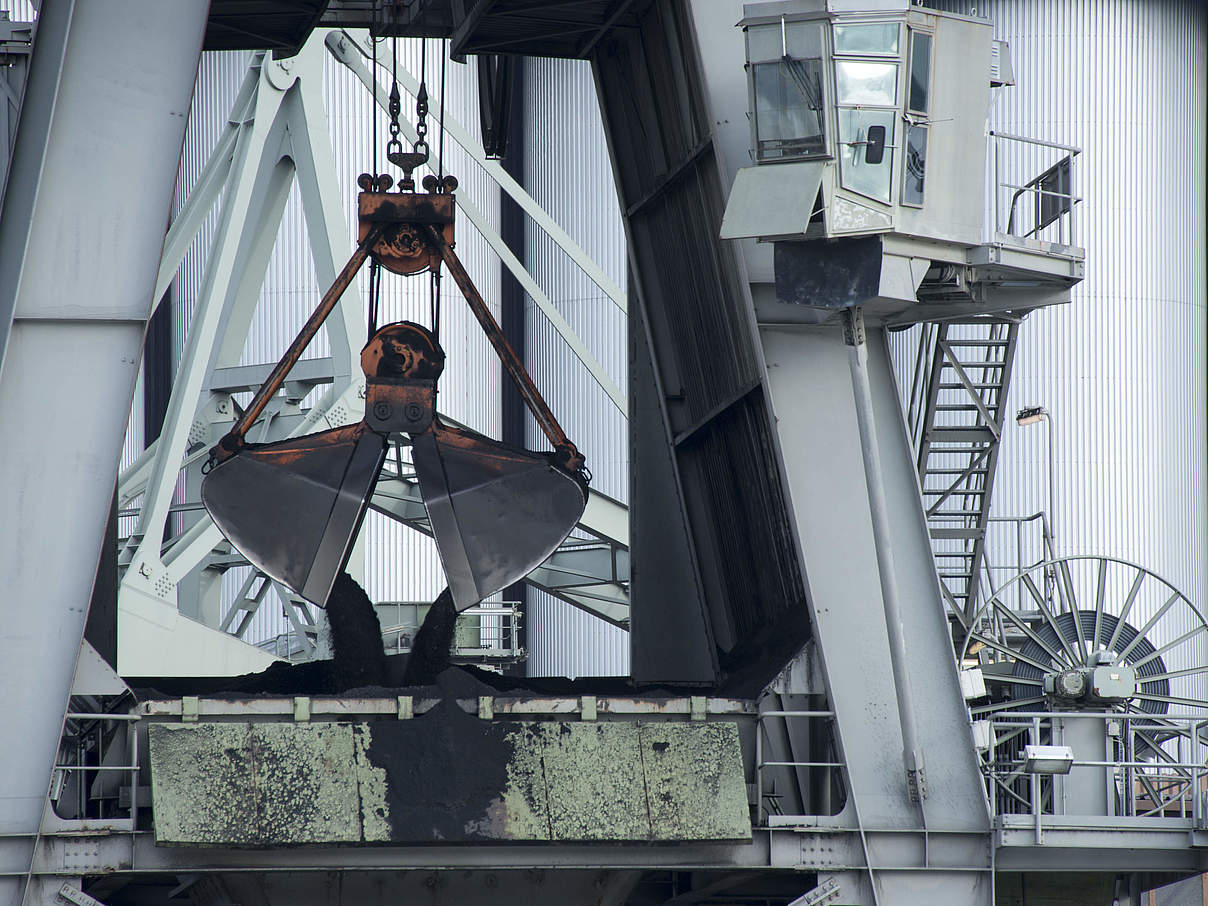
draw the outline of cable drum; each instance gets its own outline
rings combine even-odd
[[[1077,556],[1039,562],[997,588],[973,616],[958,651],[961,668],[981,668],[989,695],[970,703],[974,720],[1013,710],[1111,709],[1150,715],[1202,713],[1208,710],[1208,624],[1199,610],[1171,584],[1143,567],[1117,558]],[[1045,678],[1104,664],[1126,665],[1136,671],[1136,693],[1113,701],[1089,701],[1071,706],[1044,690]]]
[[[1077,639],[1084,639],[1082,650],[1085,656],[1080,665],[1089,665],[1094,648],[1088,649],[1091,644],[1105,645],[1107,640],[1115,639],[1116,651],[1132,649],[1121,661],[1137,670],[1139,690],[1146,695],[1170,697],[1170,684],[1165,663],[1152,643],[1140,637],[1136,628],[1108,613],[1100,614],[1097,637],[1095,610],[1078,610],[1080,627],[1075,626],[1073,612],[1064,612],[1055,616],[1056,627],[1046,624],[1036,632],[1043,644],[1029,639],[1020,650],[1021,658],[1017,660],[1012,672],[1014,676],[1039,680],[1045,674],[1032,661],[1050,660],[1054,671],[1070,666],[1051,657],[1048,650],[1071,648],[1077,653]],[[1138,709],[1148,714],[1165,714],[1169,709],[1169,702],[1155,698],[1142,698],[1136,702]],[[1021,699],[1033,694],[1034,685],[1011,684],[1012,698]],[[1161,677],[1147,682],[1139,682],[1147,677]]]

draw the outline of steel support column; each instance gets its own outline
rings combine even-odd
[[[41,817],[101,546],[149,312],[208,9],[206,0],[163,4],[154,0],[114,0],[106,3],[62,2],[43,5],[0,227],[0,418],[6,442],[0,448],[0,473],[16,479],[0,485],[0,510],[5,516],[0,548],[0,573],[5,579],[0,667],[0,720],[15,733],[0,780],[0,834],[25,836],[32,850]],[[0,904],[20,902],[24,879],[0,879]]]

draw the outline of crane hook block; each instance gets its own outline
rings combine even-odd
[[[380,434],[395,432],[417,434],[429,429],[435,413],[436,382],[444,368],[445,353],[431,331],[419,324],[404,321],[385,325],[368,341],[361,354],[361,364],[367,380],[365,422],[371,429]]]

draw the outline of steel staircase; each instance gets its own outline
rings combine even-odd
[[[996,469],[1019,322],[1000,318],[922,324],[908,409],[908,421],[917,456],[917,468],[942,592],[952,613],[963,625],[976,610],[994,477]]]

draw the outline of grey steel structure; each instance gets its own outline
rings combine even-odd
[[[678,684],[675,695],[589,691],[562,697],[445,689],[443,702],[404,690],[388,697],[220,699],[142,694],[136,705],[106,660],[85,644],[65,694],[94,567],[62,571],[54,621],[25,608],[5,628],[11,687],[43,677],[48,707],[14,703],[8,722],[35,725],[47,743],[6,773],[6,785],[29,808],[4,807],[0,871],[13,902],[146,902],[182,894],[199,903],[425,898],[438,902],[726,902],[737,897],[787,905],[1011,901],[1042,891],[1086,904],[1137,896],[1147,874],[1193,872],[1203,867],[1203,694],[1167,695],[1169,708],[1136,714],[1117,705],[1163,696],[1120,670],[1202,642],[1204,619],[1182,595],[1139,568],[1115,585],[1105,559],[1087,573],[1063,561],[1041,565],[1031,610],[1000,597],[974,610],[971,593],[941,590],[920,474],[958,467],[922,463],[901,415],[886,330],[936,318],[1013,323],[1025,311],[1062,300],[1083,274],[1073,223],[1084,191],[1059,154],[1053,182],[988,173],[991,196],[1012,191],[1059,235],[1046,240],[1009,217],[983,220],[981,108],[991,80],[1005,81],[1006,49],[992,47],[988,23],[887,2],[872,11],[845,2],[760,4],[743,11],[665,2],[515,9],[421,3],[399,30],[449,35],[453,53],[517,52],[591,58],[623,212],[631,267],[629,414],[634,466],[630,519],[623,532],[607,500],[589,529],[611,549],[632,548],[632,671],[636,681]],[[284,197],[255,190],[286,133],[293,164],[322,209],[331,182],[311,166],[319,143],[299,85],[317,70],[314,43],[289,65],[261,57],[245,84],[263,116],[236,116],[225,224]],[[416,847],[423,825],[345,807],[380,800],[393,818],[400,775],[374,774],[376,738],[425,737],[451,767],[485,737],[509,772],[482,816],[451,807],[452,837]],[[930,353],[972,399],[995,383],[1001,396],[951,405],[931,396],[922,427],[1000,435],[1007,424],[1005,369],[950,353],[961,331]],[[221,543],[200,523],[184,528],[167,555],[135,536],[126,584],[166,598],[190,561],[221,571]],[[291,431],[355,405],[356,384],[343,384],[348,338],[307,379],[336,391],[306,411],[305,381],[280,403],[278,430]],[[0,388],[28,417],[31,362],[16,341],[55,316],[54,307],[13,321]],[[256,382],[233,363],[194,423],[195,396],[175,399],[177,434],[220,429],[222,395]],[[1093,614],[1092,650],[1107,616],[1140,630],[1115,651],[1084,650],[1082,611]],[[402,468],[375,506],[423,529]],[[108,439],[114,464],[125,399],[96,402],[90,437]],[[815,131],[770,135],[758,122],[779,104],[816,116]],[[921,107],[911,92],[919,35],[931,35],[931,98]],[[312,206],[311,231],[319,273],[344,236]],[[21,522],[41,548],[62,528],[62,514],[28,505]],[[191,338],[180,381],[216,387],[207,348]],[[163,512],[181,461],[161,452],[147,459]],[[29,82],[62,48],[48,4]],[[1055,669],[1061,654],[1086,654],[1094,697],[1073,691],[1082,670]],[[1074,774],[1057,781],[1038,760],[1068,742]],[[199,212],[183,204],[164,250],[170,262]],[[324,14],[330,24],[364,25],[362,6],[333,0]],[[46,578],[15,558],[7,567],[26,598]],[[544,796],[514,798],[540,750]],[[70,487],[77,516],[88,498],[98,527],[110,496]],[[5,240],[26,218],[8,218],[0,233],[0,271],[23,261]],[[1063,684],[1034,712],[1011,687]],[[810,278],[811,267],[856,277],[848,293]],[[1166,664],[1169,682],[1203,674],[1196,656]],[[243,243],[266,255],[262,236],[234,230],[227,253],[237,260]],[[53,194],[13,196],[11,181],[5,215],[21,200],[53,213]],[[978,724],[988,687],[998,690],[987,743]],[[761,109],[760,65],[784,93]],[[17,148],[46,142],[26,116]],[[1041,671],[1003,673],[995,651]],[[36,630],[59,642],[33,655],[26,635]],[[62,755],[50,754],[64,704],[68,710]],[[16,462],[4,465],[6,493],[21,494]],[[923,197],[908,185],[926,148]],[[152,254],[138,298],[154,301]],[[943,179],[970,158],[960,192]],[[964,530],[985,533],[982,500]],[[964,479],[987,458],[964,450]],[[943,410],[974,420],[963,427],[934,417]],[[108,158],[105,172],[128,172],[130,161]],[[246,830],[225,819],[253,807]],[[327,38],[331,54],[348,53],[338,33]],[[219,278],[242,288],[234,261]],[[81,13],[70,27],[106,29]],[[780,52],[755,44],[779,31]],[[133,246],[159,242],[118,230]],[[51,374],[41,385],[75,395]],[[583,747],[549,748],[565,736]],[[1025,738],[1038,752],[1010,751]]]
[[[101,550],[125,418],[130,405],[190,96],[206,18],[206,3],[185,3],[170,10],[154,3],[124,2],[101,7],[86,3],[49,4],[40,18],[0,220],[0,415],[6,440],[0,462],[5,477],[2,508],[7,515],[2,570],[7,583],[2,676],[4,723],[21,729],[19,743],[6,747],[1,825],[10,855],[1,889],[6,900],[18,900],[27,879],[14,866],[32,859],[45,801],[48,764],[53,763]],[[61,190],[79,179],[80,151],[87,147],[94,172],[106,175],[73,197]],[[34,567],[34,560],[62,556],[60,568]],[[35,705],[16,691],[34,688],[43,699]],[[72,419],[47,419],[47,413],[71,409]]]

